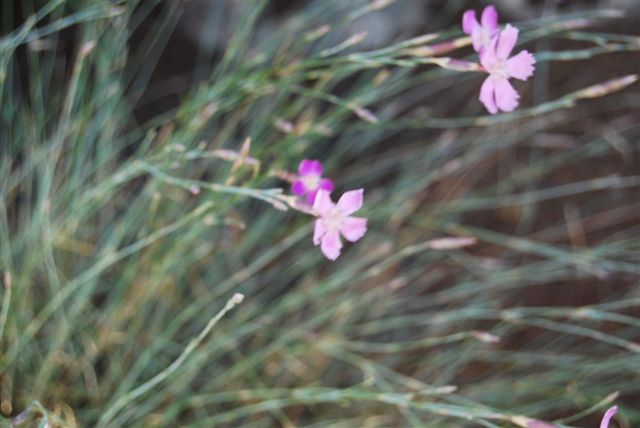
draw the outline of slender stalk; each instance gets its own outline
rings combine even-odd
[[[110,422],[119,411],[139,397],[147,392],[166,379],[180,367],[188,357],[205,338],[221,318],[244,299],[244,295],[236,292],[227,302],[223,309],[214,316],[196,338],[192,339],[180,355],[165,369],[146,382],[129,392],[121,396],[111,407],[107,409],[98,422],[97,427],[104,427]]]

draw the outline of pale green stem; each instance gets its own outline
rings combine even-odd
[[[139,397],[147,392],[166,379],[178,369],[195,349],[204,339],[223,316],[245,298],[242,294],[236,293],[227,302],[224,308],[214,316],[196,338],[192,339],[184,350],[180,355],[172,364],[149,380],[133,390],[122,396],[104,413],[98,422],[97,427],[105,427],[119,411]]]

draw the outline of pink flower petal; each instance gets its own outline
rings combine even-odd
[[[321,249],[325,256],[331,260],[336,260],[340,254],[342,246],[339,235],[338,231],[328,231],[322,236],[321,241]]]
[[[495,81],[495,101],[498,108],[503,111],[510,112],[514,110],[518,105],[519,95],[506,78],[496,78]]]
[[[322,238],[326,233],[327,230],[326,225],[323,219],[317,219],[315,222],[314,229],[313,242],[316,246],[320,244]]]
[[[331,200],[330,196],[330,192],[323,189],[319,189],[317,193],[313,205],[313,209],[317,212],[322,216],[327,215],[335,206]]]
[[[367,219],[360,217],[348,217],[344,220],[339,232],[350,242],[354,242],[358,240],[364,236],[367,230]]]
[[[480,26],[477,20],[476,16],[476,12],[473,10],[467,10],[463,15],[462,25],[464,33],[471,35],[474,29],[475,28]]]
[[[363,189],[359,189],[346,192],[341,196],[337,203],[337,205],[343,212],[347,216],[355,212],[361,208],[363,203]]]
[[[301,180],[296,180],[292,185],[292,192],[297,195],[299,196],[303,196],[306,192],[307,190],[304,184]]]
[[[321,162],[314,160],[309,160],[305,159],[300,162],[299,168],[299,175],[316,175],[321,176],[323,171],[323,167]]]
[[[319,188],[329,191],[331,191],[334,189],[334,185],[331,179],[321,179],[320,181]]]
[[[515,46],[517,42],[519,30],[508,23],[504,30],[501,31],[498,40],[496,47],[496,54],[497,58],[503,61],[507,59]]]
[[[517,42],[519,30],[509,24],[495,37],[488,26],[497,25],[497,13],[494,8],[487,7],[483,12],[482,21],[482,33],[478,37],[483,37],[483,47],[479,50],[480,61],[485,71],[489,73],[489,77],[484,81],[480,91],[480,100],[491,114],[495,114],[499,111],[512,112],[519,104],[519,95],[509,82],[510,77],[525,80],[532,76],[534,71],[535,58],[527,51],[523,51],[512,58],[508,58]],[[487,45],[487,38],[491,39]]]
[[[525,50],[523,50],[513,57],[512,57],[505,62],[506,70],[509,76],[515,78],[522,80],[526,80],[533,75],[534,69],[535,59],[532,54]]]
[[[479,52],[490,44],[493,37],[496,36],[499,30],[498,25],[498,15],[494,6],[487,6],[483,11],[481,17],[481,25],[477,20],[475,11],[471,10],[466,11],[463,15],[463,31],[471,36],[473,47],[476,52]]]
[[[483,104],[488,111],[492,114],[496,114],[498,111],[495,100],[495,88],[494,79],[492,76],[488,76],[483,83],[481,87],[479,99]]]
[[[600,427],[601,428],[608,428],[609,426],[610,421],[612,418],[616,413],[618,409],[618,407],[617,406],[613,406],[607,410],[601,422]]]
[[[488,45],[479,51],[479,57],[481,65],[485,68],[487,72],[491,73],[491,71],[495,66],[496,63],[498,63],[498,59],[496,55],[496,46],[498,42],[498,37],[494,37]]]
[[[483,33],[484,35],[484,30],[482,27],[478,26],[473,29],[473,30],[471,34],[472,43],[474,50],[474,51],[479,52],[485,47],[484,42]]]
[[[488,5],[490,6],[485,7],[482,13],[481,17],[481,21],[482,27],[486,27],[485,28],[490,31],[498,30],[498,13],[493,5]]]
[[[318,190],[319,189],[314,189],[310,191],[309,191],[306,196],[306,201],[309,205],[313,206],[313,205],[315,201]]]

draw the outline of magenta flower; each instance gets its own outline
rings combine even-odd
[[[600,427],[601,428],[607,428],[609,427],[609,423],[612,418],[616,413],[618,409],[618,407],[617,406],[613,406],[607,410],[601,422]]]
[[[311,160],[303,159],[299,166],[299,175],[292,185],[292,189],[293,193],[301,197],[306,195],[306,200],[309,205],[313,205],[317,193],[320,188],[328,191],[332,191],[334,187],[333,182],[329,179],[322,179],[323,167],[322,162],[315,160]]]
[[[480,52],[481,49],[489,46],[493,37],[497,35],[499,31],[498,24],[498,14],[494,6],[490,5],[485,7],[481,16],[481,23],[479,23],[476,17],[476,12],[473,10],[468,10],[464,13],[462,22],[463,32],[471,36],[473,47],[476,52]]]
[[[526,80],[533,75],[535,60],[532,54],[525,50],[510,58],[509,57],[518,39],[518,29],[509,24],[497,36],[492,39],[489,46],[480,51],[480,62],[489,75],[485,80],[480,91],[480,100],[491,114],[496,114],[499,110],[510,112],[518,106],[519,95],[509,82],[510,77],[522,80]]]
[[[332,201],[328,190],[320,189],[317,193],[313,208],[318,215],[315,225],[313,240],[314,245],[321,245],[321,249],[325,256],[332,260],[336,260],[340,254],[342,246],[340,235],[344,236],[349,242],[354,242],[363,237],[367,230],[367,218],[349,216],[361,208],[363,203],[363,189],[359,189],[345,192],[335,205]]]

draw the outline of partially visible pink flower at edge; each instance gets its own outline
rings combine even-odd
[[[336,260],[342,249],[341,235],[350,242],[355,242],[364,236],[367,230],[367,218],[350,216],[362,207],[364,189],[359,189],[345,192],[335,205],[331,199],[329,192],[321,188],[317,193],[313,208],[318,215],[315,225],[313,239],[314,246],[320,245],[323,254],[331,260]]]
[[[481,22],[479,23],[476,17],[476,12],[473,10],[468,10],[464,13],[462,22],[463,32],[471,36],[473,47],[476,52],[480,52],[482,48],[489,46],[493,37],[497,35],[499,31],[498,22],[498,14],[494,6],[490,5],[485,7],[481,15]]]
[[[323,166],[321,162],[316,160],[309,160],[305,159],[301,161],[298,169],[299,175],[292,185],[292,189],[293,193],[301,197],[306,195],[306,200],[309,205],[313,205],[318,190],[323,189],[328,191],[332,191],[334,187],[332,180],[322,178]]]
[[[508,24],[506,28],[500,32],[498,36],[494,37],[488,47],[481,50],[480,55],[480,62],[489,75],[485,80],[480,91],[480,100],[491,114],[496,114],[499,110],[509,112],[513,111],[519,105],[519,95],[509,82],[510,77],[525,81],[533,75],[535,60],[532,54],[525,50],[510,58],[509,57],[518,40],[518,29]]]
[[[613,406],[607,410],[601,422],[600,427],[601,428],[608,428],[609,426],[610,421],[612,418],[616,413],[618,409],[618,407],[617,406]]]

